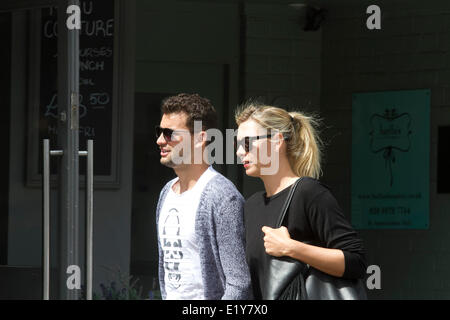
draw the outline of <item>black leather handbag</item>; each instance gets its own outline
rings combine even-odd
[[[265,285],[263,292],[263,299],[270,300],[366,300],[367,297],[363,281],[359,279],[352,280],[335,277],[322,272],[298,260],[288,257],[276,257],[270,256]],[[297,186],[301,184],[302,178],[299,178],[292,187],[284,204],[276,226],[277,228],[281,227],[293,196]]]

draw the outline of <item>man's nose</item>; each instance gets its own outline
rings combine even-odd
[[[163,134],[161,133],[157,139],[156,143],[160,146],[163,145],[167,144],[166,140],[164,138]]]

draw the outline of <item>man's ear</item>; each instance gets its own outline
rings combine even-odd
[[[194,140],[194,144],[197,145],[199,143],[205,143],[206,145],[207,139],[207,133],[204,131],[202,131],[195,135]]]

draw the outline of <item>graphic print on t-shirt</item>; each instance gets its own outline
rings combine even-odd
[[[162,248],[164,252],[165,262],[165,269],[168,270],[168,279],[170,283],[174,288],[178,288],[181,284],[181,273],[179,269],[180,263],[183,258],[181,235],[180,234],[181,227],[180,224],[180,218],[178,210],[174,208],[171,208],[165,220],[163,225],[162,242]]]
[[[158,232],[162,254],[162,259],[164,276],[163,281],[164,288],[166,295],[165,299],[172,300],[200,300],[204,299],[204,289],[202,275],[202,268],[200,260],[200,250],[196,228],[196,218],[201,196],[206,185],[217,173],[214,169],[210,168],[202,174],[193,188],[178,194],[173,191],[173,185],[178,181],[174,179],[170,185],[159,215],[158,222]]]

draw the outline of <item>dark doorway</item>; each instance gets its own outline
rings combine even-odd
[[[144,298],[149,298],[149,291],[159,290],[158,275],[158,260],[156,226],[156,206],[160,192],[165,183],[176,176],[173,170],[160,164],[160,155],[156,144],[155,127],[160,123],[161,115],[160,109],[162,100],[173,94],[159,93],[135,93],[135,102],[133,177],[133,204],[132,209],[130,273],[134,278],[139,280],[138,285],[142,286],[142,294]]]
[[[438,128],[438,155],[437,190],[438,193],[450,193],[450,126],[443,126]]]
[[[8,210],[9,168],[9,157],[10,125],[10,101],[11,53],[11,13],[2,13],[0,16],[0,37],[2,41],[0,48],[0,105],[2,112],[0,119],[0,135],[2,150],[9,150],[4,154],[0,158],[0,265],[7,265],[8,231]]]

